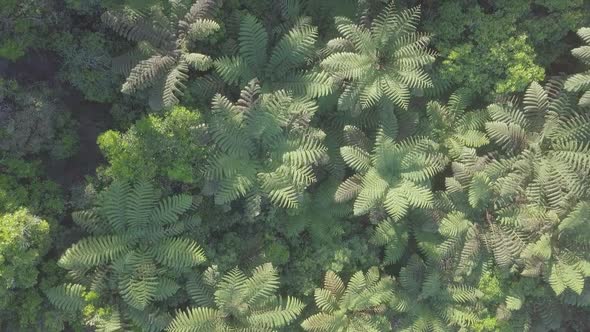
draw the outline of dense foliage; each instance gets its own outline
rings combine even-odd
[[[0,1],[0,227],[0,331],[350,331],[590,331],[590,27],[590,2],[582,0],[481,1],[381,0],[91,0]]]

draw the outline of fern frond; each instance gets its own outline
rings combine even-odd
[[[84,297],[84,294],[86,290],[84,286],[77,284],[64,284],[46,290],[45,292],[49,300],[53,305],[62,310],[70,312],[81,310],[86,304]]]
[[[165,198],[157,205],[150,216],[150,220],[164,224],[173,224],[178,220],[178,216],[187,211],[191,207],[192,203],[192,198],[190,195],[186,195],[177,195]]]
[[[268,36],[262,24],[253,16],[249,15],[245,15],[242,19],[240,25],[239,41],[240,45],[240,55],[247,64],[251,67],[254,72],[258,72],[262,68],[263,68],[267,60]]]
[[[131,94],[148,87],[153,84],[155,80],[162,77],[173,68],[176,62],[174,58],[168,55],[154,55],[148,59],[140,61],[131,71],[122,87],[122,93]]]
[[[142,17],[125,16],[125,15],[107,11],[102,14],[101,19],[104,24],[108,26],[117,33],[130,41],[137,42],[147,40],[155,47],[169,48],[173,41],[173,34],[165,29],[156,27]]]
[[[364,173],[368,171],[371,166],[371,161],[369,153],[355,146],[345,146],[340,149],[342,157],[346,164],[357,172]]]
[[[59,259],[58,264],[62,267],[67,269],[84,268],[92,267],[110,262],[117,258],[128,249],[129,243],[128,239],[123,236],[99,236],[86,238],[79,241],[71,247],[67,249],[63,256]]]
[[[268,328],[278,328],[287,326],[299,316],[305,307],[304,303],[297,299],[292,297],[287,297],[286,301],[283,305],[279,300],[279,304],[271,310],[258,313],[254,313],[249,317],[249,321],[252,326]]]
[[[193,240],[186,238],[172,238],[161,241],[157,246],[151,248],[151,249],[156,260],[163,265],[173,268],[180,268],[192,267],[204,263],[206,259],[203,249]]]
[[[183,55],[183,59],[192,67],[196,70],[201,71],[206,71],[213,67],[214,63],[211,57],[207,55],[199,53],[189,53]]]
[[[214,64],[217,72],[222,79],[228,83],[234,85],[239,83],[243,83],[244,80],[248,80],[254,76],[252,69],[248,63],[240,57],[229,57],[225,56],[215,60]]]
[[[309,58],[313,57],[314,48],[318,35],[318,31],[316,27],[304,25],[299,25],[289,31],[278,43],[272,50],[266,69],[268,76],[284,77],[287,72],[300,66],[306,64]]]
[[[220,314],[216,309],[201,307],[193,308],[186,311],[178,311],[174,319],[167,328],[166,331],[171,332],[197,332],[214,331],[219,326]]]

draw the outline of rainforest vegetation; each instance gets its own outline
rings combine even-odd
[[[590,0],[1,0],[0,5],[0,331],[145,331],[152,332],[243,331],[379,332],[384,331],[590,331]]]

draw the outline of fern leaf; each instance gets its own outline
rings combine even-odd
[[[96,236],[82,239],[67,250],[58,262],[61,267],[68,269],[73,269],[79,267],[91,267],[110,262],[114,260],[128,250],[130,244],[127,238],[123,236]]]
[[[164,224],[172,224],[177,221],[179,216],[185,212],[191,207],[192,203],[192,197],[189,195],[175,195],[161,200],[157,207],[153,210],[151,215],[150,220]]]
[[[81,310],[86,304],[84,297],[85,289],[82,285],[76,284],[66,284],[58,286],[46,290],[46,294],[49,300],[53,305],[62,310],[71,312]]]
[[[173,67],[176,63],[176,60],[172,57],[168,55],[154,55],[148,59],[140,61],[131,71],[122,87],[122,93],[131,94],[150,86],[158,79],[165,76]]]
[[[249,15],[245,15],[242,19],[240,25],[239,41],[240,45],[240,55],[244,60],[252,69],[255,72],[260,72],[267,60],[268,36],[262,24],[253,16]]]
[[[217,310],[210,308],[199,307],[197,308],[193,308],[186,311],[179,311],[166,330],[169,332],[201,332],[214,331],[219,327],[220,315]]]
[[[206,259],[203,249],[193,240],[185,238],[170,238],[162,241],[156,246],[152,248],[154,256],[159,263],[172,268],[180,268],[192,267],[204,263]]]

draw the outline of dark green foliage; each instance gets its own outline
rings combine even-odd
[[[31,91],[23,92],[16,81],[0,79],[0,158],[5,152],[13,157],[22,157],[26,155],[36,155],[48,152],[53,159],[65,159],[76,152],[77,138],[74,128],[76,124],[68,113],[61,112],[61,105],[56,103],[55,98],[46,86],[42,86]]]
[[[0,188],[0,331],[243,331],[363,331],[590,332],[590,190],[589,35],[590,2],[583,0],[444,0],[168,0],[6,1],[0,3]],[[209,268],[201,268],[206,254]]]
[[[109,53],[109,43],[103,34],[94,32],[89,32],[79,35],[74,35],[68,32],[65,32],[57,37],[53,42],[52,48],[62,57],[62,66],[59,75],[61,79],[67,82],[79,90],[87,100],[99,102],[108,102],[113,100],[117,91],[117,79],[115,75],[111,70],[111,57]]]
[[[443,57],[440,69],[442,78],[452,85],[465,88],[470,95],[482,97],[488,101],[493,100],[494,93],[505,94],[524,90],[531,81],[542,80],[545,75],[545,67],[570,48],[565,37],[570,30],[575,30],[588,22],[588,16],[583,13],[588,9],[588,4],[581,0],[564,2],[553,0],[524,2],[516,1],[494,1],[476,2],[464,0],[453,0],[433,3],[426,12],[425,29],[434,32],[433,44]]]
[[[23,1],[13,0],[8,0],[0,2],[0,31],[2,31],[2,38],[0,41],[0,60],[9,59],[7,60],[15,61],[24,56],[28,50],[46,46],[49,41],[47,36],[52,29],[56,28],[57,22],[63,16],[56,10],[54,1],[47,1],[27,0]]]

